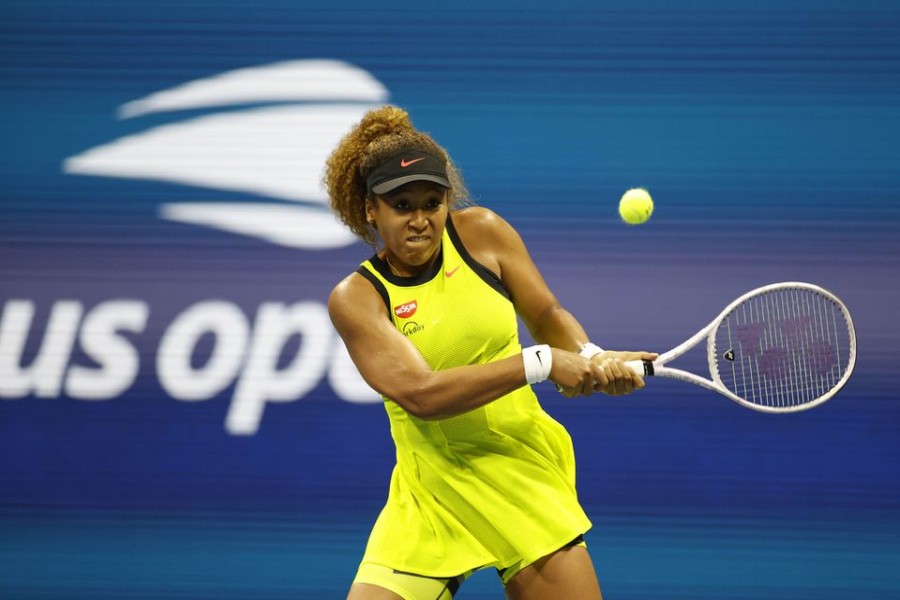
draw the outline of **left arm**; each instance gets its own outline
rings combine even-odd
[[[475,258],[496,272],[511,295],[516,309],[535,341],[567,352],[554,352],[554,371],[559,358],[566,361],[585,360],[577,354],[582,346],[589,341],[588,336],[576,318],[562,306],[549,288],[530,256],[524,243],[514,228],[492,211],[477,207],[454,213],[455,222],[466,246]],[[562,387],[566,395],[589,394],[595,390],[614,395],[628,393],[644,385],[643,379],[624,365],[624,360],[653,360],[657,355],[646,352],[622,352],[606,351],[592,358],[593,367],[601,370],[601,375],[579,381],[559,380],[551,372],[551,378]]]

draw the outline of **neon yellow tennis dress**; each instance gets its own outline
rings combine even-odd
[[[574,454],[571,439],[565,429],[542,409],[528,384],[482,407],[448,419],[427,421],[412,416],[388,398],[384,398],[398,459],[392,475],[388,499],[370,535],[363,562],[377,563],[397,570],[432,577],[452,577],[476,568],[491,566],[501,569],[523,561],[527,564],[566,545],[592,526],[576,498]],[[521,353],[516,312],[499,278],[474,260],[463,247],[449,217],[442,241],[442,257],[427,274],[411,278],[396,277],[376,254],[357,270],[371,282],[384,298],[394,325],[416,346],[433,370],[494,361]]]

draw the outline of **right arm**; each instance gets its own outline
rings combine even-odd
[[[396,329],[387,316],[384,301],[371,284],[355,272],[338,284],[329,297],[328,306],[332,322],[343,340],[355,365],[368,385],[379,393],[392,400],[413,416],[424,419],[437,419],[451,417],[482,406],[527,384],[522,356],[517,355],[486,364],[467,365],[434,372],[412,343]]]

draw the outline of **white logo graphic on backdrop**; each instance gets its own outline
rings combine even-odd
[[[356,239],[337,221],[326,207],[327,198],[320,185],[322,168],[329,152],[341,138],[368,110],[388,99],[387,89],[367,71],[337,60],[296,60],[231,71],[164,90],[120,106],[119,117],[128,118],[174,111],[231,107],[230,110],[157,127],[88,150],[64,161],[63,170],[70,174],[157,180],[263,196],[279,202],[241,202],[171,203],[161,205],[160,216],[170,220],[207,226],[262,239],[282,246],[310,249],[326,249],[350,245]]]
[[[63,170],[70,174],[152,180],[260,196],[266,200],[161,204],[160,215],[165,219],[215,228],[292,248],[319,250],[348,246],[356,240],[331,214],[320,181],[326,156],[341,138],[368,110],[388,99],[387,89],[366,71],[336,60],[296,60],[231,71],[164,90],[119,107],[119,117],[128,119],[156,113],[204,109],[215,113],[189,117],[101,145],[64,160]],[[262,302],[252,318],[230,300],[203,300],[185,308],[160,333],[154,373],[169,398],[192,403],[216,398],[231,384],[235,388],[226,416],[225,429],[232,434],[253,435],[258,431],[266,404],[299,400],[326,378],[337,397],[349,402],[377,402],[379,396],[361,379],[342,342],[328,324],[327,307],[317,299],[292,303]],[[25,299],[7,301],[0,315],[0,392],[1,399],[66,397],[87,401],[110,400],[121,397],[134,385],[145,359],[127,335],[144,336],[151,308],[145,300],[111,300],[89,307],[77,300],[58,300],[53,304],[37,354],[26,366],[24,359],[29,332],[41,326],[33,322],[39,303]],[[217,341],[209,359],[203,367],[190,364],[190,357],[200,339],[211,334]],[[279,357],[293,335],[305,340],[288,365],[280,365]],[[93,366],[80,365],[72,357],[76,347],[93,360]]]

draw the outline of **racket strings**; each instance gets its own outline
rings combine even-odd
[[[721,381],[732,393],[756,405],[775,409],[802,406],[820,399],[840,383],[849,366],[851,337],[847,320],[840,305],[813,290],[798,288],[784,288],[751,297],[732,309],[722,320],[716,334],[716,370]]]

